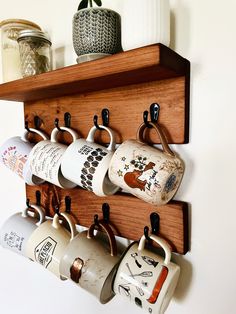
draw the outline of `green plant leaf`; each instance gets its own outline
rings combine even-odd
[[[101,5],[102,7],[102,1],[100,0],[93,0],[96,4],[96,5],[100,7]]]
[[[88,0],[82,0],[79,5],[78,10],[80,10],[88,7]]]

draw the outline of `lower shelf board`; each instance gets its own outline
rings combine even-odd
[[[139,240],[143,234],[143,230],[146,225],[150,227],[150,214],[154,212],[158,213],[160,218],[160,226],[159,235],[167,240],[171,246],[174,252],[181,254],[186,254],[189,248],[188,229],[188,204],[184,202],[174,201],[160,207],[151,205],[128,194],[122,193],[107,197],[99,197],[88,191],[78,188],[70,190],[64,190],[46,183],[40,186],[26,186],[27,197],[31,203],[36,203],[36,191],[40,191],[41,195],[41,204],[46,210],[47,215],[53,216],[55,212],[52,206],[52,198],[56,197],[60,204],[60,212],[65,211],[65,197],[70,195],[71,201],[71,213],[75,219],[76,223],[81,225],[87,227],[93,222],[94,215],[98,214],[99,218],[103,218],[102,209],[103,203],[108,203],[110,207],[110,221],[118,230],[120,236],[131,240]]]

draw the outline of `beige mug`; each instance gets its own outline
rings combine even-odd
[[[167,203],[175,194],[180,184],[184,171],[184,166],[182,160],[176,156],[169,147],[160,125],[149,122],[153,127],[160,137],[163,150],[155,148],[145,143],[143,137],[147,127],[144,123],[139,127],[137,134],[137,140],[127,140],[118,147],[111,160],[109,168],[109,177],[112,182],[126,191],[145,201],[154,205],[162,205]]]
[[[103,305],[113,298],[114,294],[112,290],[112,285],[118,261],[116,241],[112,230],[110,226],[100,221],[98,225],[105,233],[109,240],[109,247],[96,236],[94,236],[94,232],[97,225],[92,223],[88,231],[85,231],[79,234],[70,242],[65,251],[60,264],[60,272],[62,276],[70,279],[81,287],[89,292],[97,298]]]
[[[76,228],[71,216],[64,212],[60,214],[69,224],[70,232],[64,227],[59,215],[55,214],[52,220],[49,220],[41,224],[33,233],[29,239],[27,244],[26,251],[28,257],[34,261],[40,264],[47,269],[53,273],[58,277],[64,280],[65,278],[61,277],[60,273],[59,268],[60,261],[64,254],[66,247],[69,243],[77,234]]]
[[[164,258],[145,248],[146,239],[144,235],[141,239],[139,243],[135,242],[131,244],[131,245],[124,254],[118,269],[113,286],[114,293],[121,295],[138,306],[150,314],[163,314],[168,306],[168,305],[171,300],[177,284],[180,272],[180,267],[176,264],[170,261],[171,259],[171,252],[169,244],[163,239],[154,235],[150,235],[151,240],[157,243],[164,250],[165,254]]]

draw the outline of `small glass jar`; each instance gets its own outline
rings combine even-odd
[[[19,47],[17,41],[18,36],[20,31],[27,29],[34,29],[41,30],[41,28],[36,24],[30,21],[19,19],[7,19],[9,20],[4,20],[0,23],[1,33],[1,44],[2,66],[2,78],[3,82],[6,82],[18,79],[22,77],[21,73]]]
[[[47,34],[41,31],[35,30],[24,30],[19,33],[18,40],[20,54],[21,68],[21,73],[23,77],[31,76],[34,75],[46,72],[51,70],[51,42]]]

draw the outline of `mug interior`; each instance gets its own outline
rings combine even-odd
[[[63,188],[70,189],[76,187],[77,184],[72,182],[72,181],[69,180],[64,177],[61,170],[61,166],[60,166],[58,174],[58,180],[60,184]]]
[[[108,176],[108,170],[104,178],[103,183],[103,190],[105,195],[112,195],[116,193],[119,189],[119,187],[111,182]]]
[[[32,175],[32,181],[35,185],[39,185],[43,183],[45,180],[44,180],[40,178],[35,175]]]

